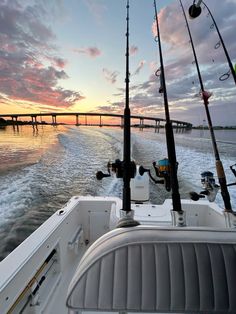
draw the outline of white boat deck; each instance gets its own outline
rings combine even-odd
[[[90,246],[102,235],[115,228],[119,219],[122,201],[118,198],[108,197],[91,197],[73,197],[64,208],[58,211],[8,256],[0,264],[0,313],[49,313],[68,313],[66,306],[66,298],[69,285],[81,258]],[[182,206],[186,214],[187,227],[211,228],[226,229],[225,217],[217,206],[206,201],[195,202],[187,200],[182,202]],[[158,226],[171,228],[172,224],[171,210],[172,206],[171,200],[167,200],[163,205],[141,204],[133,204],[132,206],[135,211],[135,219],[139,221],[141,225]]]

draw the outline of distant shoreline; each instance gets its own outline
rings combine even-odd
[[[236,130],[236,126],[213,126],[213,129],[216,130]],[[202,126],[193,126],[192,129],[207,130],[209,130],[209,128],[205,126],[204,127]]]

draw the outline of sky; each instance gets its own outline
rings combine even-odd
[[[19,113],[68,112],[82,112],[123,113],[125,89],[126,0],[0,0],[0,114]],[[188,35],[179,0],[158,0],[157,4],[165,72],[171,119],[185,121],[198,125],[205,123],[206,117],[200,93],[200,87]],[[160,80],[155,74],[160,66],[158,47],[155,37],[154,12],[153,0],[130,0],[130,105],[132,114],[164,118],[163,94],[159,94]],[[205,89],[211,93],[209,108],[212,116],[213,125],[236,125],[236,87],[231,74],[224,82],[218,79],[230,70],[217,34],[205,9],[197,19],[192,20],[188,19],[200,67]],[[236,40],[235,36],[236,14],[236,0],[205,0],[216,20],[233,64],[236,64]],[[186,13],[193,0],[182,0]]]

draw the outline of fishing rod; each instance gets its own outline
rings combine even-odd
[[[168,157],[170,164],[170,175],[172,195],[173,206],[173,210],[177,212],[182,213],[182,211],[179,191],[179,187],[177,175],[177,164],[176,157],[175,144],[172,124],[170,118],[168,101],[166,85],[165,80],[165,76],[163,60],[161,43],[160,30],[158,19],[157,11],[156,0],[154,0],[155,16],[157,32],[157,35],[154,41],[158,42],[159,49],[160,63],[161,65],[160,70],[161,92],[163,92],[164,105],[165,111],[166,122],[165,126]]]
[[[126,4],[127,13],[126,22],[127,20],[126,39],[126,64],[125,93],[125,97],[124,120],[124,132],[123,155],[123,171],[124,169],[123,178],[123,210],[127,212],[131,211],[131,198],[130,185],[131,175],[130,170],[131,156],[130,158],[131,153],[130,146],[131,146],[130,139],[131,138],[130,133],[130,119],[129,96],[129,81],[130,83],[129,77],[130,73],[129,72],[129,0],[127,0],[127,6]]]
[[[196,65],[199,80],[201,91],[203,102],[205,109],[206,114],[208,123],[208,126],[210,133],[213,149],[215,157],[215,162],[217,174],[221,190],[221,194],[224,202],[225,210],[227,212],[233,212],[230,200],[230,197],[227,186],[226,178],[222,162],[221,162],[217,145],[211,118],[210,113],[208,106],[209,105],[209,101],[208,99],[210,98],[211,94],[204,89],[204,86],[201,74],[197,57],[191,33],[187,19],[182,2],[183,1],[179,0],[182,9],[186,24],[189,36],[192,49],[194,57],[194,61]]]
[[[111,171],[114,172],[117,178],[123,178],[123,205],[121,211],[121,218],[118,223],[117,227],[128,227],[135,226],[139,225],[140,222],[133,220],[134,212],[131,208],[131,192],[130,183],[131,179],[135,177],[136,171],[136,165],[134,161],[131,161],[131,128],[130,124],[131,116],[130,118],[129,95],[129,75],[130,77],[129,68],[129,0],[127,0],[127,4],[126,6],[127,12],[126,19],[127,23],[126,30],[126,66],[125,89],[125,96],[124,119],[124,131],[123,135],[124,139],[123,146],[123,161],[116,159],[114,163],[108,162],[107,167],[109,173],[103,173],[102,171],[98,171],[96,175],[97,179],[101,180],[106,177],[111,177]]]

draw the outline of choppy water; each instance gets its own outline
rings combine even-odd
[[[113,195],[121,197],[122,182],[115,178],[107,178],[100,182],[96,181],[95,175],[98,170],[105,171],[108,160],[113,161],[118,158],[122,159],[123,131],[117,128],[102,128],[63,126],[54,127],[50,126],[40,127],[36,130],[29,126],[22,126],[18,130],[8,127],[0,130],[0,260],[8,254],[41,224],[54,212],[67,202],[72,195]],[[208,132],[195,130],[190,133],[175,133],[177,159],[179,163],[178,173],[181,197],[188,198],[188,191],[201,191],[200,176],[201,171],[209,170],[215,173],[214,158]],[[149,167],[153,161],[166,157],[165,135],[161,133],[155,133],[150,130],[141,131],[134,129],[132,135],[132,156],[137,163]],[[224,165],[228,183],[236,180],[228,167],[236,162],[236,131],[216,131],[221,159]],[[151,202],[156,203],[162,203],[166,197],[171,198],[170,194],[164,190],[163,186],[157,186],[151,183]],[[234,208],[236,208],[236,186],[229,188]],[[217,197],[217,202],[223,206],[220,193]]]

